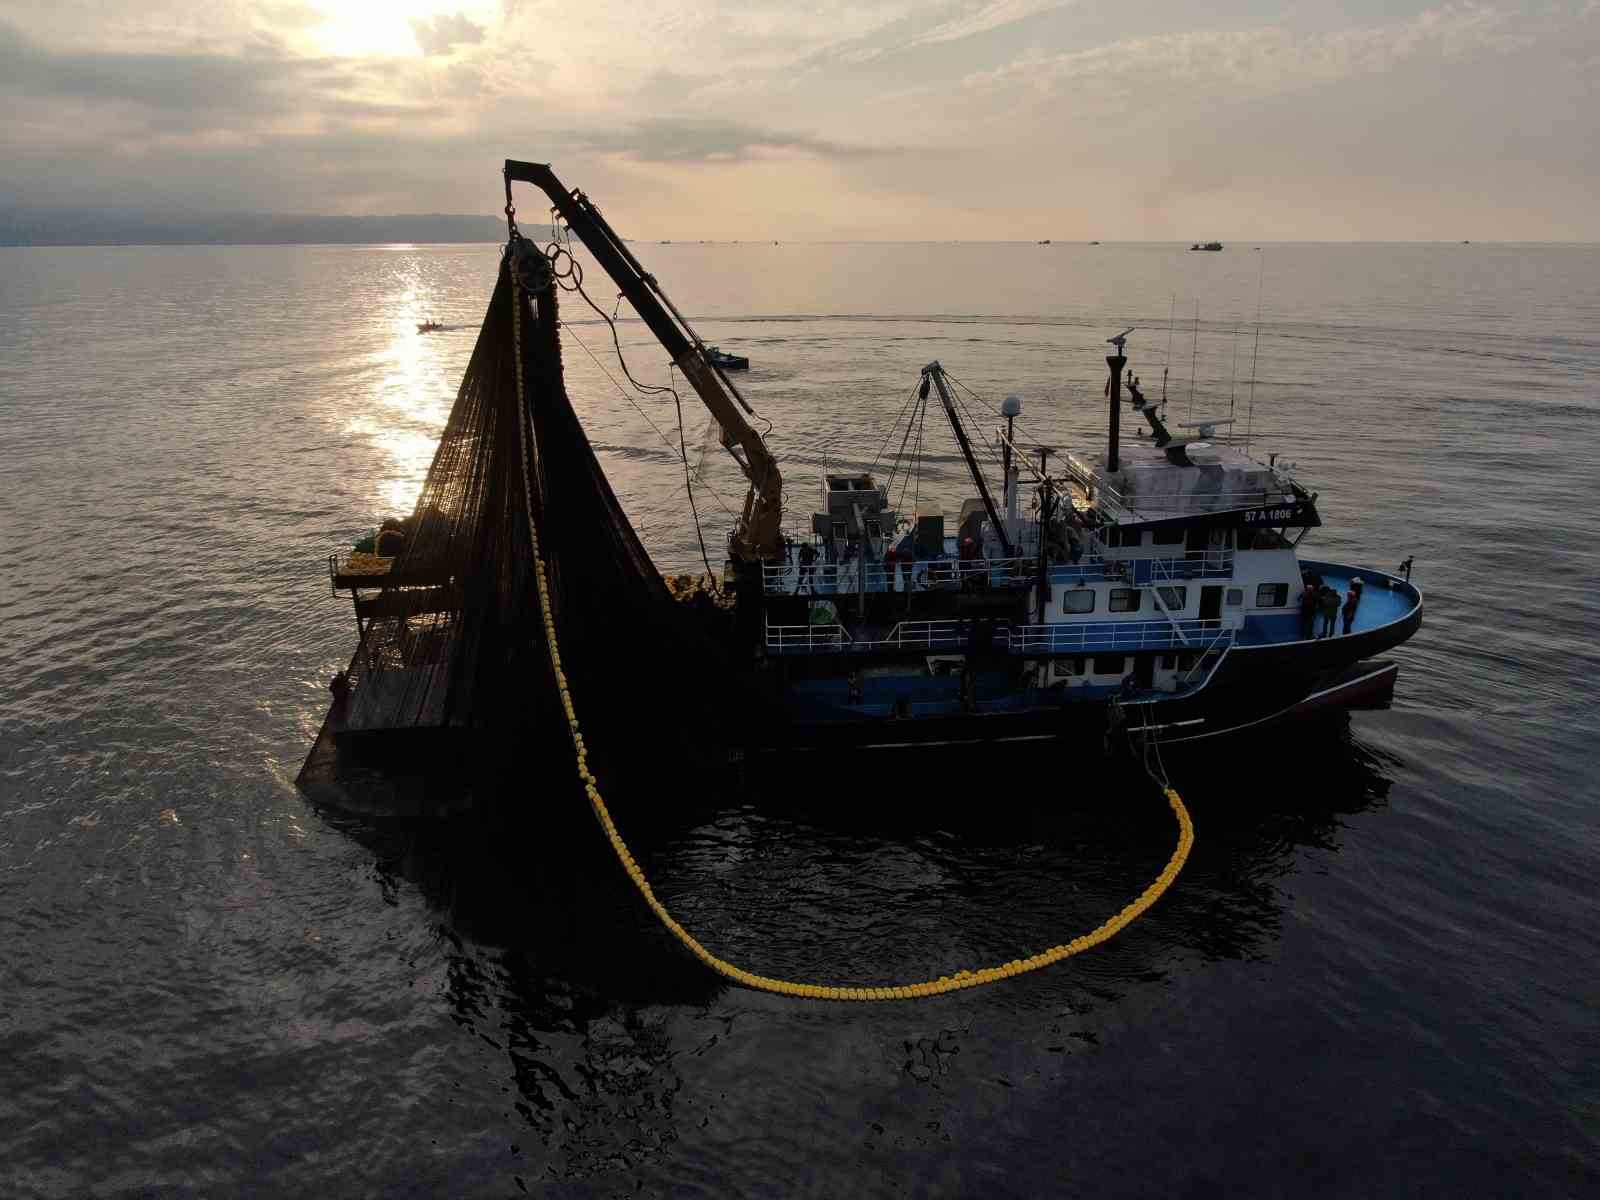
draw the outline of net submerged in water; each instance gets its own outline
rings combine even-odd
[[[349,670],[349,694],[336,702],[319,742],[421,730],[480,734],[531,729],[560,716],[534,581],[528,511],[536,521],[574,688],[599,722],[621,715],[633,741],[643,729],[688,728],[720,741],[733,714],[751,711],[732,694],[740,690],[718,622],[730,619],[716,607],[681,603],[656,570],[607,481],[565,389],[560,350],[557,288],[529,297],[513,285],[504,261],[479,336],[412,516],[404,548],[363,605],[368,618]],[[519,396],[513,305],[522,305],[523,387]],[[520,406],[526,406],[532,443],[524,473]]]

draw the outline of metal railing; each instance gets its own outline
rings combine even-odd
[[[1231,641],[1233,630],[1224,628],[1220,620],[1182,620],[1176,621],[1070,622],[1011,627],[1006,635],[1012,653],[1075,653],[1122,652],[1149,649],[1188,648],[1193,642],[1183,642],[1184,637],[1195,640],[1214,639]]]
[[[1126,560],[1133,565],[1135,581],[1141,585],[1157,584],[1199,578],[1227,577],[1233,575],[1235,552],[1231,549],[1208,549],[1204,551],[1188,551],[1181,557]]]
[[[992,559],[936,559],[897,564],[892,570],[880,562],[860,563],[779,564],[763,566],[763,590],[766,595],[846,596],[858,593],[864,584],[867,593],[898,593],[961,589],[980,584],[999,589],[1031,586],[1038,579],[1038,559],[1035,555]],[[1078,563],[1049,562],[1047,572],[1050,583],[1090,581],[1127,576],[1129,564],[1105,560],[1089,554]]]
[[[956,649],[967,647],[978,632],[978,624],[969,619],[907,620],[897,623],[883,637],[852,636],[843,625],[767,625],[766,630],[766,645],[769,651],[791,653],[820,651],[860,653],[884,649],[911,649],[915,650]],[[1005,645],[1009,622],[982,622],[985,631],[994,643]]]
[[[848,647],[852,641],[849,632],[841,624],[795,625],[770,625],[766,626],[766,648],[782,653],[821,650],[840,650]]]
[[[1144,519],[1153,514],[1183,514],[1262,506],[1270,504],[1296,502],[1295,494],[1287,483],[1271,488],[1229,492],[1197,492],[1130,497],[1100,477],[1095,468],[1069,453],[1061,457],[1066,475],[1104,510],[1116,516]]]

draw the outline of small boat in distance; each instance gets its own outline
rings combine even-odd
[[[1088,244],[1092,246],[1097,246],[1101,244],[1098,240],[1091,240]]]
[[[1051,239],[1042,239],[1037,242],[1038,245],[1051,245]]]
[[[417,333],[422,334],[442,330],[444,326],[439,322],[431,319],[417,324]]]
[[[748,357],[731,354],[721,351],[719,347],[713,346],[707,352],[709,358],[714,365],[724,370],[747,370],[750,364]]]
[[[1222,243],[1214,241],[1202,244],[1197,243],[1190,246],[1191,251],[1221,251],[1223,247]]]

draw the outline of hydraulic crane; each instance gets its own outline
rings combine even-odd
[[[729,556],[741,563],[771,562],[782,557],[782,479],[776,460],[749,419],[755,412],[711,359],[698,335],[585,194],[562,184],[548,165],[507,159],[504,168],[508,216],[512,211],[512,182],[527,182],[542,189],[572,233],[576,235],[669,354],[720,427],[722,444],[739,464],[749,483],[743,513],[729,539]]]

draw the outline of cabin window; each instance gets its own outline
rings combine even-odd
[[[1159,665],[1162,670],[1170,670],[1175,669],[1177,662],[1177,655],[1169,653],[1159,655]]]
[[[1243,605],[1243,597],[1244,593],[1242,588],[1227,588],[1225,596],[1225,604],[1230,607],[1239,607]]]
[[[1167,609],[1173,612],[1181,612],[1187,605],[1187,586],[1170,586],[1157,588],[1163,603]]]
[[[1122,675],[1124,671],[1126,658],[1122,655],[1098,655],[1093,658],[1093,673],[1098,674],[1109,674]]]
[[[1159,528],[1152,530],[1152,545],[1169,545],[1182,544],[1185,540],[1185,530],[1181,527]]]
[[[1060,608],[1065,613],[1084,613],[1093,612],[1095,605],[1095,592],[1091,589],[1084,588],[1078,589],[1064,590],[1061,595]]]
[[[1115,527],[1111,527],[1104,531],[1103,539],[1107,547],[1115,548],[1121,545],[1121,530]]]
[[[1143,530],[1137,529],[1129,529],[1122,532],[1122,545],[1125,547],[1140,547],[1143,543]]]
[[[878,538],[881,532],[879,520],[866,520],[864,523],[867,536],[871,538]]]
[[[1259,585],[1256,592],[1255,607],[1281,607],[1286,605],[1288,594],[1288,583],[1265,583]]]
[[[1075,658],[1054,660],[1051,664],[1051,672],[1054,678],[1064,678],[1072,676],[1083,676],[1087,670],[1087,660],[1084,656]]]
[[[834,539],[845,540],[847,536],[847,527],[845,522],[834,522],[832,527]]]
[[[1138,589],[1126,588],[1113,588],[1109,594],[1108,610],[1112,612],[1139,612],[1141,601],[1141,593]]]

